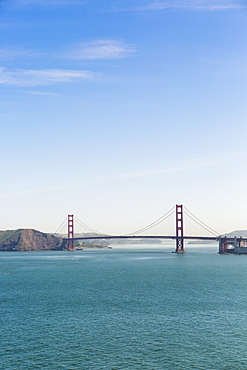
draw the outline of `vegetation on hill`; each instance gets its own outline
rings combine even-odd
[[[75,243],[74,247],[76,247],[74,248],[78,250],[89,249],[103,249],[105,248],[110,249],[112,248],[107,245],[100,243],[77,243],[79,242]]]

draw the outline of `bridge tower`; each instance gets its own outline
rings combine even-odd
[[[183,230],[183,206],[181,205],[176,205],[176,252],[184,252],[184,247]]]
[[[68,215],[68,239],[72,239],[73,240],[68,240],[67,245],[67,249],[70,250],[74,250],[74,239],[73,241],[74,235],[74,215]]]

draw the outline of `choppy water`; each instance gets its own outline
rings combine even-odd
[[[189,253],[182,255],[172,254],[173,247],[139,247],[135,249],[128,246],[124,248],[115,248],[111,250],[63,252],[0,253],[0,325],[1,335],[0,358],[0,369],[32,369],[91,369],[95,370],[140,369],[156,370],[161,369],[205,369],[247,369],[247,256],[217,255],[217,247],[187,248]]]

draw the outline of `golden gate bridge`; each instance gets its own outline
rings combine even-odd
[[[186,208],[182,205],[176,205],[158,219],[146,226],[133,232],[122,235],[112,235],[103,233],[95,230],[87,225],[72,214],[67,217],[57,230],[56,234],[59,234],[67,223],[67,236],[62,239],[67,242],[67,249],[70,251],[74,250],[74,241],[81,240],[91,240],[128,239],[169,239],[175,241],[175,253],[184,253],[184,242],[187,240],[219,242],[219,253],[226,253],[230,245],[236,247],[240,247],[241,243],[247,242],[247,238],[237,237],[233,238],[222,236],[216,231],[207,225]],[[75,226],[76,222],[85,232],[81,235],[76,237],[75,230]]]

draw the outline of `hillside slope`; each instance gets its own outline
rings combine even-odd
[[[43,233],[39,231],[31,229],[17,229],[19,230],[14,230],[0,231],[0,251],[31,251],[54,250],[60,250],[65,249],[64,243],[62,239],[53,235],[49,234]]]
[[[223,238],[225,236],[230,238],[239,237],[237,238],[241,237],[246,238],[247,236],[247,230],[237,230],[230,232],[222,235]]]

